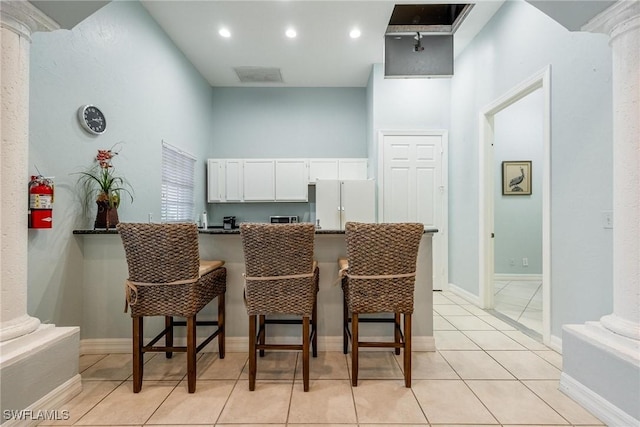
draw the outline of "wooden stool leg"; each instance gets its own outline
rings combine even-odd
[[[265,345],[266,341],[266,327],[265,323],[266,317],[265,315],[259,315],[259,344],[261,345]],[[260,349],[259,351],[260,357],[264,357],[265,353],[265,349]]]
[[[132,317],[133,333],[133,390],[135,394],[141,391],[142,384],[144,357],[143,352],[143,317]]]
[[[188,389],[188,393],[194,393],[196,388],[196,317],[194,316],[187,318],[187,367]]]
[[[401,344],[400,321],[400,317],[401,319],[400,313],[395,313],[394,330],[394,336],[395,342],[397,345]],[[395,350],[395,354],[398,355],[400,354],[400,347],[396,347]]]
[[[345,295],[343,291],[343,354],[347,354],[348,352],[348,317],[349,313],[348,312],[348,308],[346,298],[346,293]]]
[[[312,346],[312,355],[315,359],[318,353],[317,346],[317,293],[314,297],[314,301],[311,322]],[[304,336],[308,337],[308,334]]]
[[[357,387],[358,367],[358,349],[359,351],[358,342],[358,313],[352,313],[351,318],[352,330],[351,328],[352,340],[352,386]]]
[[[303,318],[303,329],[302,333],[303,343],[303,388],[305,392],[309,392],[309,328],[309,317],[305,316]]]
[[[254,392],[255,386],[257,365],[256,354],[256,315],[250,315],[249,318],[249,390]]]
[[[167,331],[165,335],[165,346],[168,347],[173,347],[173,336],[174,338],[173,329],[173,317],[169,316],[165,316],[165,327]],[[164,354],[167,359],[172,358],[172,353],[173,352],[169,351]]]
[[[405,387],[411,388],[411,361],[412,357],[411,342],[411,337],[412,333],[411,328],[411,314],[404,314],[404,339],[405,343],[404,348],[404,365]]]
[[[217,297],[218,299],[218,328],[220,332],[217,337],[218,341],[219,353],[219,358],[224,360],[225,354],[225,297],[224,293]]]

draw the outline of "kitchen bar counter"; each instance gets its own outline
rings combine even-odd
[[[131,316],[123,312],[127,266],[123,246],[117,231],[112,230],[74,230],[75,255],[81,268],[74,270],[74,281],[77,280],[77,292],[73,295],[76,303],[82,305],[81,340],[81,352],[89,353],[129,352],[131,344]],[[210,228],[199,232],[200,258],[206,260],[224,260],[227,271],[226,314],[227,326],[227,351],[247,351],[248,318],[243,300],[244,276],[245,269],[242,242],[238,229]],[[320,269],[320,289],[318,295],[318,334],[320,351],[342,351],[342,292],[338,278],[338,258],[346,256],[345,231],[320,229],[315,233],[314,254]],[[438,230],[426,230],[421,242],[418,255],[413,322],[413,347],[415,351],[435,350],[433,327],[432,235]],[[393,332],[388,325],[370,324],[361,325],[361,335],[376,340],[393,336]],[[299,336],[299,327],[288,325],[273,325],[270,331],[277,341],[290,342]],[[163,318],[152,318],[145,322],[145,329],[150,334],[163,327]],[[201,320],[215,319],[215,303],[202,310]]]

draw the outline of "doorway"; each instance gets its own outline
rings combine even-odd
[[[479,261],[480,299],[484,309],[496,309],[496,303],[494,285],[496,277],[496,185],[502,185],[501,171],[497,166],[495,147],[496,139],[496,115],[539,89],[542,100],[542,149],[541,158],[532,173],[538,174],[540,178],[541,228],[541,292],[542,323],[541,330],[542,339],[545,344],[550,344],[550,215],[550,66],[547,67],[511,90],[501,97],[481,110],[480,119],[480,151],[479,156],[480,184],[480,210]],[[520,265],[527,263],[526,257],[506,258],[507,263],[513,262]]]
[[[428,131],[379,131],[378,216],[380,222],[419,222],[424,224],[426,228],[435,228],[439,231],[433,235],[433,290],[444,290],[448,281],[447,172],[447,132],[440,130]]]

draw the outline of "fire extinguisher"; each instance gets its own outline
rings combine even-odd
[[[37,176],[31,176],[31,180],[29,184],[29,228],[41,229],[44,228],[52,228],[52,222],[53,218],[52,211],[54,196],[53,180],[39,175]]]

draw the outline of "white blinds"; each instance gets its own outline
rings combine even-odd
[[[162,152],[162,185],[161,218],[161,222],[194,222],[194,187],[195,167],[196,159],[184,152],[164,142],[163,141]]]

